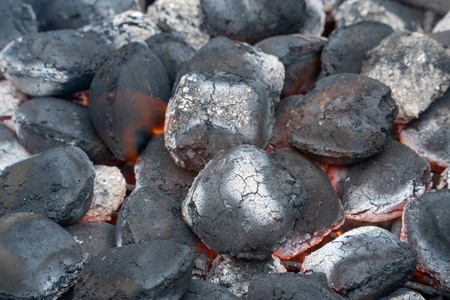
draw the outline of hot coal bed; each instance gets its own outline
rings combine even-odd
[[[450,299],[450,12],[449,0],[249,0],[164,0],[148,1],[126,0],[3,0],[0,4],[0,167],[0,299]]]

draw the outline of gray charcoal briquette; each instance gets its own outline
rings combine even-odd
[[[425,298],[417,292],[406,288],[400,288],[388,296],[386,297],[381,298],[380,300],[425,300]]]
[[[0,5],[0,50],[2,50],[8,43],[14,39],[27,34],[36,34],[37,30],[37,25],[35,13],[30,5],[13,0],[3,0]]]
[[[325,27],[326,19],[326,14],[324,5],[323,0],[305,0],[306,5],[304,14],[305,14],[302,26],[301,27],[298,32],[304,35],[310,35],[319,37],[322,36]]]
[[[220,300],[237,300],[241,299],[224,287],[207,281],[201,280],[192,280],[187,292],[183,296],[180,300],[213,300],[211,299]]]
[[[2,123],[0,123],[0,173],[8,166],[20,161],[29,157],[30,155],[22,145],[21,145],[14,132],[10,130],[7,126]]]
[[[445,31],[429,34],[429,36],[441,44],[444,48],[449,49],[450,47],[450,29]]]

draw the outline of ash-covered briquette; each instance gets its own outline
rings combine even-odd
[[[343,26],[352,24],[366,20],[370,20],[380,22],[389,25],[395,30],[423,31],[419,23],[409,11],[401,5],[391,0],[366,0],[362,1],[358,0],[346,0],[338,7],[334,15],[336,21],[336,25],[338,28]]]
[[[109,149],[96,133],[91,120],[88,107],[72,102],[50,97],[32,99],[23,104],[15,111],[14,118],[17,135],[21,143],[30,153],[35,154],[66,145],[72,145],[78,147],[84,151],[94,163],[98,163],[105,162],[112,159],[112,154]]]
[[[164,134],[154,135],[145,149],[140,155],[135,165],[136,187],[148,187],[159,190],[171,197],[175,199],[181,203],[185,199],[189,189],[198,173],[186,170],[175,164],[164,144]]]
[[[35,34],[37,31],[37,26],[36,17],[32,7],[30,5],[14,0],[3,0],[0,5],[0,50],[4,48],[8,43],[14,39],[27,34]]]
[[[441,173],[439,182],[437,186],[437,189],[448,189],[450,186],[450,167],[448,167]]]
[[[90,88],[89,107],[91,117],[94,127],[99,135],[117,158],[122,159],[136,160],[139,152],[144,147],[155,130],[162,127],[166,105],[170,94],[169,82],[165,68],[157,56],[143,43],[133,42],[124,46],[108,59],[95,75]]]
[[[264,299],[277,300],[300,300],[309,299],[332,300],[343,300],[344,298],[327,286],[327,279],[325,275],[321,273],[314,273],[309,275],[290,273],[269,273],[255,277],[250,283],[245,300],[260,300]]]
[[[445,31],[450,30],[450,11],[448,12],[447,12],[445,16],[437,23],[433,29],[433,33],[441,32]]]
[[[0,118],[4,117],[8,118],[13,116],[16,109],[26,101],[27,97],[14,86],[10,81],[6,80],[0,80]]]
[[[431,104],[431,105],[425,112],[420,115],[419,119],[410,122],[405,129],[400,132],[399,136],[401,142],[411,148],[417,153],[429,161],[434,171],[439,171],[450,166],[450,89],[443,96]]]
[[[280,95],[285,96],[299,94],[305,94],[311,90],[320,73],[321,57],[322,50],[326,44],[326,39],[323,38],[298,34],[291,34],[293,35],[274,36],[261,41],[253,46],[260,49],[264,52],[278,57],[285,67],[285,77],[283,89]]]
[[[420,113],[426,110],[434,100],[442,96],[446,91],[450,84],[450,57],[444,48],[437,42],[433,39],[423,34],[415,32],[397,31],[382,40],[378,46],[369,51],[367,55],[368,59],[364,61],[361,74],[374,78],[384,83],[392,89],[392,96],[399,108],[399,113],[396,122],[401,123],[407,123],[414,119],[418,118]]]
[[[8,166],[20,161],[29,157],[30,155],[22,145],[21,145],[14,132],[9,129],[6,125],[0,123],[0,173]]]
[[[13,213],[0,217],[0,299],[41,299],[46,300],[55,299],[74,284],[83,265],[83,255],[81,247],[63,227],[42,216],[30,213]]]
[[[264,151],[253,146],[243,145],[233,149],[222,152],[215,156],[197,176],[182,206],[182,212],[184,220],[206,245],[221,254],[229,253],[237,258],[256,259],[264,259],[271,255],[280,245],[293,228],[295,221],[302,213],[302,207],[304,199],[304,191],[301,183],[277,166]]]
[[[189,286],[188,290],[183,296],[180,300],[213,300],[211,299],[220,300],[237,300],[241,299],[231,292],[226,288],[220,285],[210,282],[202,280],[192,280]]]
[[[429,163],[423,158],[418,155],[412,150],[396,141],[389,139],[386,144],[386,149],[366,162],[349,167],[347,175],[342,184],[339,188],[342,194],[341,198],[346,217],[360,221],[365,221],[378,222],[395,219],[402,215],[403,207],[410,201],[420,196],[431,187],[431,173]]]
[[[425,298],[419,293],[413,290],[412,290],[405,288],[400,288],[386,297],[381,298],[380,300],[425,300]]]
[[[294,228],[288,236],[286,240],[276,252],[275,255],[284,259],[290,258],[298,254],[320,242],[322,238],[343,224],[344,220],[344,212],[340,201],[335,191],[327,174],[314,164],[298,153],[290,149],[282,149],[271,154],[271,156],[280,167],[285,170],[295,179],[301,182],[306,194],[302,216],[297,217]]]
[[[32,96],[62,95],[88,89],[92,79],[97,71],[112,53],[113,49],[105,43],[103,38],[92,32],[83,32],[72,30],[58,30],[25,35],[11,42],[0,53],[0,71],[4,73],[5,77],[15,85],[20,91]]]
[[[444,48],[449,49],[450,47],[450,29],[445,31],[429,34],[429,36],[441,44]]]
[[[116,238],[118,246],[144,242],[152,240],[171,240],[177,243],[193,247],[197,238],[183,220],[181,216],[181,206],[179,202],[159,191],[148,187],[143,187],[134,190],[131,194],[125,201],[120,211],[116,227]]]
[[[409,245],[401,241],[390,232],[381,228],[372,226],[367,226],[354,229],[345,233],[336,239],[306,257],[302,266],[302,273],[323,272],[327,276],[328,286],[351,299],[374,300],[385,296],[399,288],[412,276],[416,267],[417,257],[416,251]]]
[[[252,79],[246,80],[236,75],[219,71],[201,73],[193,72],[183,76],[168,104],[166,113],[164,134],[165,138],[165,144],[176,164],[187,170],[200,171],[220,150],[228,150],[243,144],[250,144],[263,149],[267,147],[275,120],[274,115],[274,101],[268,97],[265,83]]]
[[[326,163],[337,164],[348,164],[362,161],[379,152],[383,149],[393,123],[397,115],[398,108],[391,96],[389,88],[377,80],[360,75],[343,73],[327,77],[318,81],[312,91],[305,96],[305,103],[300,103],[292,110],[288,130],[288,141],[291,146]]]
[[[244,298],[248,291],[249,285],[252,280],[256,276],[269,273],[282,273],[287,271],[282,265],[279,259],[273,256],[269,257],[264,260],[257,260],[237,259],[229,255],[218,255],[213,261],[211,269],[206,279],[211,282],[225,287],[240,298],[244,299]]]
[[[0,215],[16,212],[31,212],[44,215],[63,226],[71,225],[81,219],[88,210],[93,193],[94,177],[94,171],[92,163],[84,152],[78,148],[70,146],[53,149],[20,161],[5,168],[0,175]]]
[[[360,22],[339,28],[333,31],[329,37],[328,42],[323,49],[321,58],[322,60],[322,68],[321,77],[325,77],[331,75],[341,73],[355,73],[360,74],[363,62],[366,58],[367,52],[377,46],[382,40],[393,32],[393,29],[388,25],[374,21],[362,21]]]
[[[94,257],[88,261],[80,274],[79,279],[75,287],[75,299],[107,300],[112,299],[134,299],[139,300],[156,299],[180,299],[187,290],[190,284],[194,258],[194,253],[189,247],[169,241],[151,241],[146,243],[129,245],[110,249]]]
[[[304,15],[303,23],[301,27],[298,31],[298,33],[306,35],[318,36],[318,37],[322,36],[325,27],[326,19],[326,14],[324,4],[322,0],[305,0],[305,5],[306,5]]]
[[[418,253],[418,271],[425,273],[433,285],[443,290],[450,291],[450,212],[448,208],[450,201],[450,189],[443,190],[432,190],[407,204],[404,210],[403,218],[402,239],[412,245]]]
[[[113,225],[103,222],[97,222],[93,223],[79,223],[65,228],[73,237],[76,242],[80,245],[83,251],[85,257],[88,259],[97,255],[107,250],[116,246],[115,232],[115,228]]]

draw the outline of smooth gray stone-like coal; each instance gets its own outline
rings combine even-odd
[[[301,184],[287,173],[276,166],[264,151],[249,145],[244,145],[220,153],[209,162],[196,178],[182,206],[182,212],[184,220],[206,245],[221,254],[228,253],[238,258],[255,259],[264,259],[270,256],[280,245],[293,228],[296,219],[302,212],[303,197],[304,193]]]
[[[16,212],[31,212],[44,215],[63,226],[71,225],[81,219],[88,210],[93,195],[94,175],[94,169],[92,163],[84,152],[76,147],[69,146],[52,149],[6,167],[0,175],[0,215]]]
[[[96,133],[91,120],[88,107],[72,102],[50,97],[36,98],[26,102],[15,111],[14,119],[16,126],[17,135],[22,144],[30,153],[35,154],[66,145],[72,145],[78,147],[84,151],[94,163],[101,163],[112,159],[112,154],[108,148]]]
[[[357,23],[339,28],[333,31],[329,37],[328,42],[323,49],[321,58],[322,60],[322,68],[321,77],[325,77],[331,75],[341,73],[355,73],[360,74],[363,62],[366,58],[367,52],[377,46],[382,40],[393,32],[393,29],[388,25],[374,21],[362,21]]]
[[[328,286],[351,299],[375,300],[387,295],[399,288],[412,276],[416,267],[417,259],[416,251],[409,245],[401,241],[390,232],[381,228],[372,226],[367,226],[354,229],[343,234],[339,237],[306,257],[301,269],[302,273],[323,272],[327,277]]]
[[[4,48],[8,43],[14,39],[27,34],[35,34],[37,31],[37,26],[36,17],[32,8],[30,5],[14,0],[3,0],[0,5],[0,50]]]
[[[418,251],[418,271],[425,273],[431,283],[441,289],[450,291],[450,211],[447,209],[450,202],[450,189],[434,190],[429,191],[417,199],[413,200],[407,204],[404,210],[403,218],[402,239],[412,245]]]
[[[13,213],[0,217],[0,299],[41,299],[46,300],[55,299],[74,284],[83,265],[83,257],[82,250],[70,234],[57,224],[50,220],[37,214],[27,213]]]
[[[92,121],[98,134],[117,158],[122,159],[136,160],[139,152],[145,146],[155,130],[162,127],[166,105],[170,93],[168,80],[165,68],[156,55],[143,43],[132,42],[124,46],[108,59],[96,74],[90,87],[89,108]]]
[[[30,155],[20,143],[15,133],[2,123],[0,123],[0,173],[2,172],[4,168],[21,160],[28,158]]]
[[[226,288],[217,284],[202,280],[192,280],[189,286],[188,290],[183,296],[180,300],[209,300],[213,299],[218,300],[237,300],[241,299],[231,292]]]
[[[299,300],[310,299],[333,300],[343,300],[344,298],[327,286],[327,279],[325,275],[320,273],[314,273],[309,275],[290,273],[269,273],[258,276],[250,282],[249,290],[245,299],[250,300],[270,299],[273,300]]]
[[[341,199],[343,204],[346,217],[360,221],[380,222],[401,217],[403,210],[406,203],[422,195],[425,191],[431,187],[431,173],[429,163],[423,158],[418,155],[412,150],[396,141],[389,139],[386,144],[386,149],[366,162],[349,167],[347,175],[339,188],[342,195]]]
[[[189,287],[194,259],[194,253],[189,247],[169,241],[152,241],[147,243],[129,245],[111,249],[89,260],[80,274],[79,279],[75,287],[75,299],[105,300],[110,299],[134,299],[138,300],[151,299],[180,299]]]
[[[419,293],[415,291],[405,288],[400,288],[388,296],[386,297],[381,298],[380,300],[425,300],[425,298]]]
[[[390,94],[390,90],[387,86],[376,80],[362,75],[344,73],[327,77],[318,81],[312,91],[305,96],[305,103],[300,103],[293,109],[289,123],[288,140],[289,144],[303,152],[324,162],[334,164],[348,164],[362,161],[379,152],[383,149],[397,114],[398,109]]]

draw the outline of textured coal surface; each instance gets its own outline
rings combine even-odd
[[[0,174],[0,215],[15,212],[31,212],[44,215],[63,226],[70,225],[81,219],[88,210],[92,198],[94,179],[94,171],[92,163],[84,152],[78,148],[71,146],[49,150],[21,161],[6,168]]]
[[[368,52],[368,59],[363,63],[362,74],[377,79],[390,87],[392,91],[392,96],[396,102],[399,108],[399,113],[396,122],[401,123],[407,123],[413,119],[418,118],[419,114],[426,110],[432,102],[442,96],[450,85],[450,57],[444,48],[437,42],[433,39],[423,34],[412,32],[400,31],[392,34],[387,37],[376,47]]]
[[[337,74],[319,80],[312,91],[305,96],[305,103],[300,103],[294,108],[289,122],[288,141],[290,145],[325,162],[335,164],[346,164],[359,162],[381,151],[383,148],[397,113],[397,107],[390,95],[390,88],[378,81],[358,74]]]
[[[340,188],[342,195],[341,199],[345,211],[346,217],[360,221],[380,222],[397,218],[402,215],[403,208],[407,202],[418,197],[431,187],[431,176],[430,167],[427,161],[418,155],[412,150],[396,141],[389,139],[385,150],[367,161],[350,167],[341,187]]]
[[[160,128],[164,122],[164,114],[170,91],[166,70],[156,55],[150,50],[146,44],[136,42],[127,44],[115,53],[100,69],[95,76],[90,89],[89,108],[94,127],[99,135],[117,158],[124,159],[137,160],[138,152],[146,145],[155,128]]]
[[[69,233],[52,221],[40,215],[28,213],[14,213],[0,217],[0,299],[54,299],[59,295],[65,292],[75,281],[79,272],[83,266],[83,257],[82,250]]]
[[[320,242],[324,236],[344,223],[344,215],[341,203],[335,191],[327,174],[314,164],[300,154],[290,149],[282,149],[271,154],[271,156],[280,167],[285,170],[295,179],[301,182],[306,192],[306,198],[304,203],[303,214],[297,218],[296,223],[292,231],[288,236],[286,240],[277,251],[275,255],[281,258],[290,258]]]
[[[13,0],[3,0],[0,6],[0,28],[2,29],[0,32],[0,50],[4,48],[10,41],[21,36],[28,34],[34,34],[37,32],[37,28],[36,17],[32,8],[30,5]]]
[[[264,151],[249,145],[243,145],[230,150],[221,152],[202,170],[196,178],[182,206],[182,213],[185,221],[207,246],[222,254],[228,253],[239,258],[254,259],[264,259],[271,255],[285,239],[294,226],[295,220],[301,213],[303,201],[303,189],[298,181],[274,164]]]
[[[180,299],[188,288],[194,260],[194,254],[189,247],[177,244],[171,241],[152,241],[144,244],[135,244],[111,249],[89,260],[81,273],[75,288],[75,299],[90,299],[94,300],[101,299]]]
[[[347,232],[305,258],[302,268],[302,273],[323,272],[327,277],[328,285],[335,290],[345,295],[350,299],[378,299],[389,294],[403,285],[413,274],[416,267],[417,258],[416,251],[409,245],[401,241],[390,232],[381,228],[372,226],[367,226],[354,229]]]
[[[27,158],[30,156],[28,153],[19,142],[14,132],[9,129],[6,125],[0,123],[0,174],[4,168],[19,161]]]
[[[304,94],[310,91],[313,85],[317,79],[320,73],[321,57],[322,50],[326,44],[326,40],[322,38],[297,34],[290,35],[274,36],[261,41],[254,46],[260,49],[264,52],[278,57],[285,67],[285,79],[283,89],[280,95],[287,96],[297,94]]]
[[[241,299],[235,295],[226,288],[217,284],[202,280],[192,280],[189,286],[188,290],[183,296],[180,300],[209,300],[213,299],[220,300],[236,300]]]
[[[322,60],[322,67],[321,76],[324,77],[335,74],[342,73],[360,73],[363,62],[366,58],[367,52],[377,46],[382,40],[393,32],[393,29],[388,25],[374,21],[362,21],[360,22],[339,28],[333,31],[329,37],[328,42],[323,49],[321,58]]]
[[[448,207],[450,200],[450,189],[443,190],[433,190],[428,192],[407,204],[404,211],[403,220],[402,239],[411,244],[418,251],[418,270],[426,274],[430,277],[433,284],[442,289],[450,292],[450,214]]]
[[[269,273],[257,277],[250,282],[249,289],[246,300],[258,300],[262,299],[281,300],[297,300],[310,299],[333,300],[341,300],[345,299],[327,286],[327,277],[320,273],[316,273],[309,275],[290,273]]]
[[[88,108],[79,104],[51,97],[46,97],[42,98],[36,98],[21,105],[15,112],[14,119],[16,126],[17,135],[22,144],[30,153],[34,154],[62,146],[67,145],[77,146],[85,152],[94,163],[99,163],[107,161],[112,158],[112,154],[109,149],[103,142],[96,133],[92,124]]]
[[[388,296],[386,297],[381,298],[380,300],[425,300],[425,298],[421,296],[418,292],[405,288],[400,288]]]

